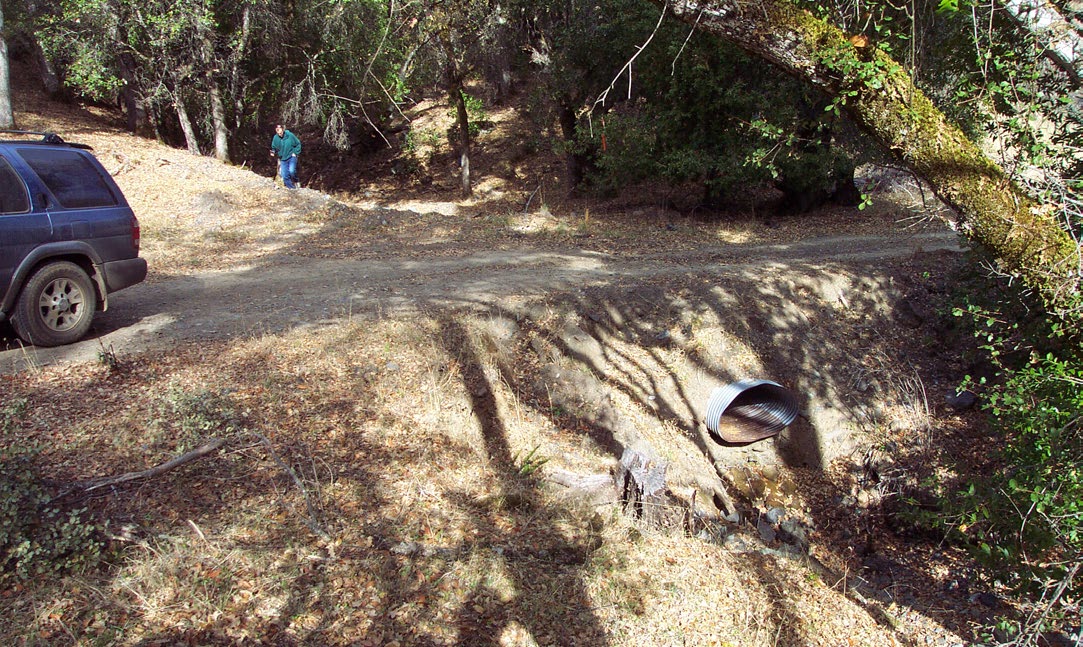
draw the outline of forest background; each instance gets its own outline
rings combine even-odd
[[[773,209],[800,214],[830,200],[864,207],[870,188],[855,185],[855,167],[868,162],[900,164],[925,179],[950,208],[950,224],[989,251],[989,275],[1004,289],[970,297],[959,309],[970,316],[998,371],[965,386],[982,393],[997,427],[1006,469],[960,491],[937,490],[937,513],[927,519],[1010,574],[1021,595],[1034,596],[1038,611],[1013,629],[1020,643],[1078,612],[1083,531],[1083,369],[1079,353],[1080,315],[1080,7],[1068,2],[780,2],[570,2],[188,1],[65,0],[58,3],[4,1],[0,125],[13,125],[6,65],[9,56],[35,61],[43,88],[54,96],[120,105],[130,131],[235,164],[266,157],[267,135],[279,120],[318,135],[342,163],[384,148],[403,150],[404,174],[431,162],[414,154],[432,134],[413,131],[403,109],[439,93],[456,123],[445,135],[453,147],[459,190],[468,195],[477,179],[471,160],[472,141],[486,125],[486,112],[516,96],[536,128],[523,135],[523,152],[551,148],[565,159],[564,190],[602,196],[652,180],[673,188],[670,200],[686,211],[721,219],[761,189],[781,192]]]

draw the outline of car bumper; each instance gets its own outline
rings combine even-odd
[[[102,265],[102,272],[104,276],[107,293],[112,293],[143,281],[148,273],[147,263],[145,259],[137,257],[118,261],[107,262]]]

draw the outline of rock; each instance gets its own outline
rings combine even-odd
[[[741,534],[730,534],[725,537],[724,545],[731,550],[735,552],[749,552],[749,547],[748,542]]]
[[[945,590],[949,592],[959,592],[965,595],[969,593],[969,588],[970,584],[968,578],[964,576],[958,576],[945,584]]]
[[[508,317],[497,317],[489,321],[489,326],[492,337],[501,342],[509,342],[514,339],[519,331],[519,326],[515,321]]]
[[[988,592],[982,592],[973,595],[969,598],[971,602],[977,602],[989,608],[995,608],[998,603],[998,598],[995,594]]]
[[[586,364],[596,366],[605,366],[607,359],[605,350],[599,341],[581,328],[569,322],[563,328],[560,335],[560,340],[569,355],[578,356],[578,359]]]
[[[764,542],[769,544],[774,543],[777,537],[774,527],[764,519],[760,519],[757,523],[757,529],[761,538]]]
[[[390,548],[390,552],[401,555],[412,555],[418,552],[419,548],[418,544],[414,542],[402,542]]]
[[[799,548],[803,552],[809,551],[809,542],[806,529],[799,521],[791,519],[786,519],[780,525],[778,535],[781,541]]]
[[[889,421],[888,426],[889,430],[895,433],[900,433],[909,431],[913,429],[914,425],[912,421],[902,418],[894,418]]]
[[[976,394],[968,390],[963,390],[953,394],[949,394],[945,397],[945,401],[954,411],[959,412],[968,410],[974,407],[978,399]]]

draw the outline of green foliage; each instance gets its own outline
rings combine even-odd
[[[155,123],[155,133],[169,140],[179,138],[176,106],[185,105],[200,138],[212,138],[211,95],[221,96],[225,122],[232,126],[252,125],[269,119],[322,125],[329,142],[340,147],[348,145],[347,129],[362,105],[370,115],[391,114],[382,107],[409,94],[407,70],[401,64],[409,55],[400,39],[384,38],[395,13],[385,0],[300,1],[295,3],[210,0],[61,0],[55,3],[32,3],[34,13],[24,21],[69,90],[78,96],[113,103],[121,92],[132,92]]]
[[[899,72],[901,67],[891,60],[871,55],[859,54],[857,49],[846,44],[823,50],[820,61],[824,66],[838,74],[843,81],[844,89],[823,109],[839,116],[839,107],[860,94],[870,91],[875,92],[883,90],[888,77]]]
[[[998,372],[998,381],[968,379],[965,387],[984,391],[987,410],[1001,442],[1001,468],[970,483],[948,501],[949,508],[958,514],[966,539],[977,549],[978,555],[1011,575],[1019,589],[1040,589],[1069,577],[1069,567],[1083,560],[1083,353],[1069,326],[1051,319],[1037,318],[1026,321],[973,305],[956,313],[972,317],[980,343]],[[1064,593],[1075,598],[1083,591],[1083,581],[1068,581]]]
[[[462,92],[463,97],[467,113],[469,133],[472,140],[480,134],[481,124],[488,121],[488,115],[482,100],[466,92]],[[457,109],[453,106],[449,108],[447,115],[451,120],[457,120]],[[457,139],[453,131],[450,135],[452,140]]]
[[[1009,18],[1014,9],[971,2],[942,1],[926,36],[932,46],[929,56],[935,56],[935,64],[923,68],[928,93],[977,141],[984,141],[1000,153],[995,158],[1038,202],[1055,209],[1064,225],[1075,232],[1076,241],[1083,230],[1083,219],[1078,180],[1083,170],[1083,122],[1077,102],[1071,98],[1077,89],[1070,75],[1050,61],[1049,41],[1052,32],[1067,30],[1074,13],[1056,5],[1066,22],[1046,24],[1053,5],[1041,10],[1049,13],[1020,14],[1020,21]],[[1072,31],[1065,42],[1078,41],[1079,34]]]
[[[99,349],[97,355],[97,359],[99,364],[105,367],[111,372],[118,372],[123,368],[123,364],[111,344],[107,349],[99,339]]]
[[[56,10],[39,18],[36,36],[45,56],[64,72],[65,85],[77,89],[80,94],[95,100],[111,100],[123,84],[119,73],[115,48],[111,47],[107,34],[115,33],[117,16],[111,10],[107,3],[101,0],[67,0],[60,3]]]
[[[110,99],[119,91],[123,84],[122,80],[110,72],[110,68],[102,58],[100,52],[95,52],[85,48],[73,48],[70,52],[72,58],[67,69],[66,81],[69,86],[79,88],[81,93],[93,99],[102,101]]]
[[[282,83],[280,92],[267,96],[270,102],[279,102],[286,119],[326,125],[337,113],[358,117],[361,105],[368,105],[364,112],[371,116],[391,113],[385,109],[393,101],[402,101],[409,93],[409,80],[398,67],[407,55],[402,41],[384,34],[394,26],[388,23],[400,18],[393,13],[394,6],[383,0],[333,0],[329,2],[303,2],[287,7],[270,5],[270,11],[286,11],[299,18],[273,41],[264,43],[265,51],[274,52],[280,63],[288,65],[291,60],[302,63],[295,68],[271,76]],[[249,60],[246,66],[256,71],[262,67],[257,60]],[[267,17],[266,24],[275,25],[277,20]],[[306,53],[299,57],[293,48],[299,48]]]
[[[419,152],[422,147],[435,147],[439,145],[441,136],[437,130],[427,129],[420,129],[412,127],[406,131],[403,144],[403,151],[411,155]]]
[[[482,100],[470,94],[463,92],[464,101],[467,109],[468,116],[471,122],[481,122],[487,120],[487,114]]]
[[[835,115],[823,113],[822,98],[801,88],[796,81],[769,67],[751,62],[741,51],[714,37],[697,31],[689,34],[686,26],[663,23],[651,42],[636,58],[634,78],[625,91],[620,78],[603,103],[593,105],[591,118],[580,117],[574,139],[566,138],[557,150],[589,162],[588,180],[605,195],[632,184],[657,180],[671,186],[700,187],[703,205],[717,207],[737,196],[747,195],[749,187],[775,184],[787,192],[807,190],[820,195],[830,194],[840,178],[834,167],[850,156],[837,146]],[[554,48],[547,56],[548,86],[552,102],[564,106],[591,105],[628,58],[612,53],[636,50],[653,28],[658,15],[620,0],[608,0],[588,25],[570,18],[553,26],[552,40],[565,49]],[[600,61],[610,61],[604,76],[598,75]]]
[[[640,182],[657,174],[661,158],[656,144],[659,136],[656,123],[651,115],[629,110],[628,112],[609,114],[601,127],[607,142],[606,152],[598,156],[596,171],[593,180],[597,186],[608,191],[614,191],[630,183]],[[582,135],[575,145],[583,152],[597,145],[589,135]]]
[[[0,585],[65,571],[86,568],[98,561],[102,544],[98,539],[98,528],[86,518],[85,509],[65,509],[50,502],[52,498],[42,484],[38,464],[40,448],[27,444],[24,436],[19,433],[19,423],[25,417],[28,407],[27,400],[18,399],[7,401],[0,411]]]
[[[526,477],[531,475],[548,462],[548,458],[536,455],[540,446],[535,446],[521,458],[518,451],[513,458],[513,462],[516,466],[516,474],[521,477]]]
[[[240,424],[235,405],[226,393],[203,389],[191,390],[177,383],[169,384],[166,392],[157,405],[157,411],[151,425],[156,443],[170,446],[170,451],[186,451],[195,447],[210,437],[223,437],[231,435],[239,429]]]
[[[1078,600],[1083,588],[1078,567],[1083,561],[1083,351],[1080,344],[1079,321],[1066,321],[1034,308],[1033,296],[1008,283],[979,276],[976,266],[973,275],[962,282],[967,295],[964,305],[953,310],[965,329],[972,331],[976,339],[975,375],[966,377],[961,387],[979,394],[988,417],[985,438],[966,458],[979,460],[979,471],[949,470],[940,474],[958,473],[958,477],[928,477],[908,495],[900,517],[969,548],[997,580],[1015,588],[1023,605],[1033,604],[1029,618],[1007,620],[995,629],[1025,639],[1058,626],[1066,620],[1063,612]]]

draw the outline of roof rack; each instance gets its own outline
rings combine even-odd
[[[0,134],[9,134],[29,136],[41,136],[41,141],[26,140],[20,139],[3,141],[14,141],[23,143],[57,145],[64,145],[85,150],[93,150],[89,145],[67,142],[55,133],[49,132],[45,132],[14,130],[0,129]]]

